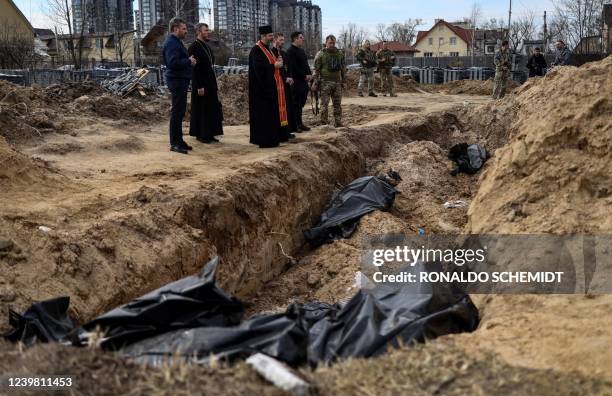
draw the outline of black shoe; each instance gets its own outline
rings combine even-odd
[[[294,139],[296,138],[295,134],[291,133],[289,134],[288,135],[288,139]]]
[[[213,141],[212,140],[198,137],[197,140],[198,142],[206,144],[211,144]]]
[[[304,125],[300,125],[299,128],[300,131],[306,132],[311,130],[312,129]]]
[[[221,141],[217,139],[218,138],[212,137],[211,140],[211,142],[215,143],[219,143]]]
[[[189,145],[185,142],[182,142],[181,147],[185,149],[186,150],[190,151],[193,150],[193,147]]]
[[[182,146],[174,145],[170,147],[170,151],[171,151],[182,154],[188,154],[188,150]]]
[[[359,97],[363,97],[364,96],[363,93],[359,92],[358,95]]]
[[[369,93],[368,96],[373,97],[378,97],[378,95],[376,95],[376,94],[372,92],[373,93]]]

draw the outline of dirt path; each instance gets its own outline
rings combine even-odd
[[[167,123],[126,127],[124,123],[107,122],[87,123],[69,135],[59,134],[48,135],[42,144],[32,147],[21,147],[24,153],[42,160],[56,172],[64,176],[78,188],[79,194],[57,190],[28,191],[24,196],[17,191],[0,191],[0,198],[8,204],[1,209],[7,213],[21,213],[28,211],[65,216],[81,207],[137,191],[144,186],[162,185],[177,191],[187,191],[199,183],[219,179],[235,172],[244,166],[282,155],[303,150],[303,143],[313,142],[338,133],[334,128],[323,126],[315,127],[312,132],[297,134],[298,138],[275,149],[262,150],[248,143],[248,126],[227,126],[221,144],[203,145],[188,136],[186,140],[195,148],[188,156],[178,156],[167,149]],[[373,119],[358,125],[363,126],[374,126],[392,123],[414,114],[426,115],[451,109],[456,106],[485,102],[487,98],[429,94],[400,94],[399,98],[344,98],[344,104],[360,106],[356,111],[371,112]],[[348,127],[357,125],[348,123]]]

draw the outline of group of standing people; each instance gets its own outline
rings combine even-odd
[[[382,42],[382,48],[377,52],[373,51],[369,40],[365,40],[362,46],[356,54],[356,58],[360,66],[360,77],[358,87],[358,95],[363,96],[364,87],[367,85],[368,96],[375,97],[379,96],[374,91],[374,74],[378,69],[383,85],[383,96],[387,96],[396,97],[392,75],[392,68],[395,64],[396,57],[394,52],[389,48],[387,40]]]
[[[288,51],[284,52],[285,37],[280,33],[273,34],[271,26],[261,26],[259,30],[261,38],[251,50],[249,57],[249,100],[250,142],[262,148],[276,146],[296,136],[292,132],[305,132],[311,130],[302,122],[302,112],[307,100],[310,82],[313,78],[306,54],[302,47],[305,39],[301,32],[296,32],[291,35],[292,43]],[[169,130],[171,151],[187,155],[192,148],[183,138],[182,123],[186,113],[188,92],[191,84],[191,109],[189,135],[195,137],[198,142],[206,144],[219,143],[217,137],[223,135],[223,110],[218,94],[214,53],[208,43],[210,32],[208,24],[200,23],[195,26],[196,40],[186,49],[182,42],[187,35],[187,23],[179,18],[173,18],[169,24],[170,32],[163,45],[163,59],[166,66],[165,78],[172,100]]]
[[[165,76],[167,85],[171,95],[172,104],[169,129],[170,143],[170,151],[186,154],[193,148],[183,140],[182,124],[187,108],[187,97],[190,84],[192,88],[190,126],[189,134],[197,139],[200,143],[209,144],[219,142],[216,136],[224,135],[222,126],[223,116],[222,107],[218,97],[218,92],[216,76],[214,69],[214,54],[211,48],[207,43],[210,33],[209,26],[204,23],[200,23],[195,26],[196,39],[187,50],[181,41],[187,36],[187,26],[185,20],[175,18],[170,21],[169,27],[170,33],[163,44],[163,59],[166,66]]]
[[[314,58],[314,74],[308,63],[307,56],[303,48],[305,38],[301,32],[291,33],[291,45],[287,51],[283,50],[285,39],[282,33],[273,33],[271,26],[261,26],[259,29],[260,39],[251,50],[249,56],[249,96],[250,142],[262,148],[276,147],[281,143],[294,138],[293,132],[305,132],[311,129],[303,124],[302,113],[310,91],[319,92],[321,100],[321,122],[328,125],[328,106],[331,99],[333,105],[334,127],[342,127],[342,117],[341,100],[346,77],[346,66],[343,52],[336,48],[336,38],[332,35],[326,37],[325,46]]]
[[[260,39],[250,51],[248,76],[249,84],[249,101],[250,143],[255,144],[262,148],[277,147],[281,142],[285,142],[295,137],[294,132],[300,133],[311,130],[303,123],[302,116],[303,108],[307,100],[312,73],[307,60],[307,56],[302,47],[304,43],[304,35],[300,32],[291,33],[291,45],[287,52],[283,50],[285,43],[285,36],[281,33],[273,33],[271,26],[261,26],[259,29]]]
[[[496,70],[493,93],[492,95],[493,99],[503,98],[505,95],[506,87],[510,72],[512,63],[512,54],[509,48],[509,42],[505,39],[501,44],[500,50],[495,54],[494,62]],[[535,47],[529,59],[526,66],[529,71],[529,78],[533,77],[544,76],[549,67],[546,60],[539,47]],[[555,44],[556,49],[555,58],[550,67],[569,65],[571,54],[565,43],[559,39]]]

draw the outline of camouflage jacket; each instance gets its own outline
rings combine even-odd
[[[367,49],[363,47],[359,49],[356,55],[356,58],[359,62],[362,68],[372,68],[376,67],[377,63],[376,55],[371,49]]]
[[[511,67],[512,60],[512,56],[509,50],[502,50],[500,49],[496,54],[494,59],[494,63],[497,71],[508,71]]]
[[[344,53],[336,48],[327,49],[329,48],[324,48],[319,51],[315,57],[314,65],[315,71],[315,76],[318,81],[323,81],[344,82],[346,71]]]
[[[378,60],[378,64],[381,69],[386,68],[384,69],[392,68],[395,64],[395,54],[392,50],[388,49],[382,49],[377,52],[376,56]]]

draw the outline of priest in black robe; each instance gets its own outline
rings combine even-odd
[[[275,56],[271,51],[270,45],[273,38],[271,25],[259,27],[260,39],[251,50],[249,56],[249,108],[250,130],[250,142],[257,145],[261,148],[277,147],[282,139],[282,128],[288,126],[288,118],[285,95],[285,89],[280,70],[284,65],[282,59]]]
[[[191,105],[191,121],[189,135],[197,138],[198,141],[208,144],[220,141],[215,136],[223,135],[223,129],[222,124],[223,118],[222,107],[218,97],[218,89],[214,65],[214,55],[212,49],[207,43],[210,35],[210,31],[208,25],[204,23],[200,23],[196,25],[196,40],[188,49],[189,54],[193,56],[197,61],[196,65],[193,69]]]

